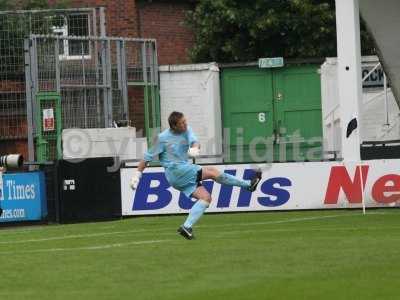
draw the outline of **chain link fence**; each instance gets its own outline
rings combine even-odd
[[[145,39],[102,37],[83,37],[48,35],[32,35],[26,43],[26,74],[28,81],[28,88],[31,92],[27,94],[28,107],[32,114],[28,113],[28,128],[31,133],[29,151],[34,151],[35,136],[40,135],[38,123],[42,112],[36,110],[41,109],[37,102],[37,95],[45,93],[57,93],[61,96],[62,128],[101,128],[112,127],[118,123],[130,124],[129,107],[130,98],[128,89],[133,88],[140,91],[134,97],[142,97],[146,112],[146,130],[149,134],[150,130],[159,126],[158,72],[156,46],[155,40]],[[56,153],[54,148],[47,153]],[[57,143],[53,142],[51,147],[56,147]],[[52,154],[49,159],[57,158]]]
[[[121,38],[105,38],[105,8],[81,8],[79,9],[63,9],[20,11],[0,11],[0,138],[3,149],[6,145],[26,145],[26,138],[28,142],[29,161],[35,160],[35,144],[37,140],[39,119],[43,118],[40,111],[44,109],[37,100],[38,94],[45,97],[47,92],[60,95],[62,128],[94,128],[109,127],[119,122],[144,129],[143,136],[150,136],[152,129],[159,126],[159,110],[158,77],[156,45],[154,40],[127,39]],[[56,153],[53,149],[47,153]]]
[[[77,9],[34,10],[28,11],[0,11],[0,139],[3,145],[9,144],[11,140],[25,140],[29,134],[29,127],[27,123],[27,90],[25,72],[25,61],[26,55],[24,47],[24,41],[32,34],[53,34],[59,36],[65,36],[69,35],[76,36],[99,35],[105,35],[105,21],[103,8],[83,8]],[[60,45],[65,56],[77,52],[77,45],[71,43],[68,48],[64,45]],[[51,68],[41,68],[41,72],[50,79],[55,75]],[[44,59],[47,65],[54,65],[56,57],[53,55]],[[53,88],[51,85],[53,81],[49,80],[43,84],[48,84],[47,89]]]

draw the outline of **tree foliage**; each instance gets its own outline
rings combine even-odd
[[[319,57],[336,56],[336,32],[334,0],[255,0],[251,1],[241,0],[200,0],[188,14],[187,22],[194,32],[195,38],[195,44],[191,51],[191,57],[194,62],[209,61],[227,62],[246,61],[252,61],[260,57],[267,57],[282,56],[286,58],[305,57]],[[362,34],[363,44],[367,53],[373,52],[373,45],[363,27]]]

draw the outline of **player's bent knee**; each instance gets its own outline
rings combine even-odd
[[[220,171],[214,167],[208,167],[207,170],[207,172],[210,178],[211,179],[215,180],[220,174]]]
[[[213,167],[214,173],[214,179],[215,179],[221,175],[221,173],[218,169],[214,168]]]

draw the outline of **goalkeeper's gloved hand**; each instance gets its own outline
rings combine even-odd
[[[142,176],[142,172],[138,171],[135,171],[135,172],[130,181],[130,186],[133,190],[137,189],[138,184],[139,184],[140,179]]]
[[[187,151],[189,157],[194,158],[199,156],[200,154],[200,149],[197,147],[192,147],[188,149],[188,153]]]

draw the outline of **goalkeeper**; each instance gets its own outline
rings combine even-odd
[[[197,200],[191,209],[184,224],[179,227],[178,232],[187,239],[194,239],[192,227],[200,218],[209,206],[212,199],[210,194],[201,183],[202,180],[212,179],[221,184],[242,187],[252,192],[255,190],[261,178],[261,173],[258,169],[251,180],[243,180],[229,174],[221,172],[214,167],[206,166],[202,167],[187,161],[189,157],[195,157],[199,155],[200,151],[200,146],[197,138],[190,127],[188,127],[185,116],[180,112],[172,112],[168,119],[170,128],[165,130],[158,135],[158,139],[153,147],[146,152],[130,182],[131,188],[136,189],[139,183],[143,171],[148,163],[158,157],[161,164],[165,169],[165,174],[167,179],[171,186],[185,194],[188,198],[193,197]]]

